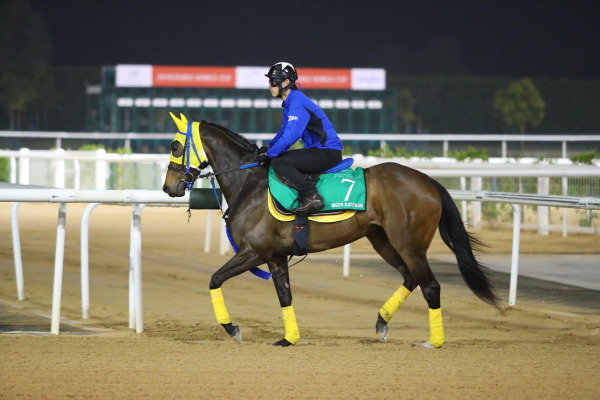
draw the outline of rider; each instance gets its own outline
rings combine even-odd
[[[272,66],[265,76],[269,78],[269,88],[272,96],[282,98],[283,116],[281,128],[275,137],[264,146],[259,149],[258,161],[262,163],[272,157],[271,165],[276,173],[287,180],[291,187],[295,188],[299,193],[301,202],[298,207],[292,210],[296,214],[305,215],[324,208],[323,198],[319,194],[313,179],[305,178],[304,173],[321,173],[338,164],[342,159],[342,144],[332,124],[323,111],[303,93],[299,91],[296,82],[298,75],[293,65],[286,62],[278,62]],[[288,150],[300,138],[304,145],[304,149]]]

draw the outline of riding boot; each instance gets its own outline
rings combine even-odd
[[[302,200],[299,206],[291,211],[298,215],[307,215],[313,212],[321,210],[324,206],[324,202],[323,199],[318,192],[315,186],[302,192],[300,196]]]

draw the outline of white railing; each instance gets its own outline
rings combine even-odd
[[[600,177],[600,168],[595,165],[586,166],[574,165],[569,159],[557,159],[546,163],[534,158],[513,159],[491,158],[488,163],[477,160],[470,162],[459,162],[454,159],[438,157],[433,159],[405,158],[389,158],[354,155],[355,162],[354,166],[367,167],[387,162],[396,162],[419,170],[435,178],[452,177]],[[23,148],[19,150],[0,150],[0,158],[10,158],[10,183],[31,184],[31,175],[40,175],[40,171],[32,171],[30,160],[48,160],[51,164],[53,180],[45,182],[35,182],[40,185],[61,188],[66,187],[66,174],[65,161],[73,162],[74,177],[72,188],[81,189],[81,162],[94,163],[94,189],[103,190],[107,188],[106,180],[109,175],[109,163],[131,164],[136,163],[144,163],[151,164],[160,171],[159,175],[163,181],[169,158],[169,154],[126,154],[108,153],[103,149],[91,151],[66,151],[62,149],[50,150],[33,150]]]
[[[545,135],[487,134],[385,134],[381,133],[361,134],[340,134],[342,141],[380,141],[380,148],[385,148],[388,142],[442,142],[442,156],[447,157],[451,142],[480,142],[501,143],[501,157],[506,158],[507,154],[508,143],[535,142],[552,142],[561,144],[562,158],[568,158],[568,144],[580,142],[600,143],[600,135],[573,135],[569,134],[551,135]],[[55,139],[55,148],[62,148],[62,139],[101,140],[123,140],[125,147],[130,148],[132,140],[164,140],[168,144],[173,138],[173,134],[159,133],[114,133],[82,132],[53,132],[31,131],[0,131],[0,137],[15,138],[36,138]],[[260,147],[264,141],[273,139],[274,133],[242,133],[247,139],[257,141]]]
[[[46,202],[59,204],[59,214],[57,228],[51,331],[52,335],[59,333],[66,214],[66,203],[90,203],[82,218],[81,263],[82,303],[83,318],[88,318],[87,311],[89,307],[89,277],[87,257],[88,251],[88,243],[87,224],[91,211],[99,204],[133,205],[130,242],[129,305],[129,327],[139,333],[143,331],[142,272],[141,260],[142,240],[140,228],[141,212],[144,206],[186,206],[189,201],[189,194],[180,198],[171,198],[159,191],[143,191],[139,190],[123,191],[70,190],[64,189],[17,189],[0,191],[0,202],[14,202],[12,210],[12,228],[18,298],[23,301],[23,276],[17,211],[19,202]],[[596,210],[600,210],[600,198],[582,198],[563,196],[543,196],[527,194],[501,193],[499,192],[449,191],[455,200],[484,202],[486,201],[508,203],[513,207],[513,248],[512,252],[509,297],[509,305],[515,305],[517,288],[520,232],[520,205],[525,204]],[[344,252],[343,276],[349,276],[350,246],[346,245]],[[211,226],[207,226],[208,236]]]
[[[19,150],[0,150],[0,157],[8,157],[10,161],[10,183],[31,184],[61,188],[69,186],[78,189],[82,188],[82,182],[85,177],[82,171],[83,163],[87,163],[87,186],[99,190],[107,189],[110,176],[112,163],[144,165],[140,172],[145,178],[138,176],[135,182],[139,188],[157,188],[162,185],[167,170],[168,154],[126,154],[108,153],[103,149],[93,151],[37,150],[23,149]],[[469,162],[459,162],[453,159],[437,157],[432,159],[406,158],[383,158],[355,155],[355,166],[368,167],[387,162],[396,162],[416,169],[434,178],[460,178],[460,190],[482,190],[483,178],[505,178],[516,177],[537,179],[537,187],[533,189],[540,195],[547,195],[550,190],[550,178],[557,177],[562,179],[561,193],[566,196],[569,192],[568,178],[585,178],[591,181],[600,179],[600,167],[596,165],[590,166],[574,165],[569,159],[560,159],[544,162],[534,158],[512,159],[491,158],[488,162],[477,161]],[[544,234],[548,233],[550,229],[561,230],[560,226],[550,226],[550,219],[547,208],[538,207],[537,231]],[[475,228],[479,228],[482,220],[481,204],[476,202],[471,205],[470,224]],[[569,229],[583,231],[589,230],[593,232],[592,228],[568,227],[567,209],[563,209],[562,232],[566,236]],[[43,168],[33,168],[30,160],[47,160],[50,164]],[[462,202],[462,215],[467,215],[467,202]],[[67,168],[66,162],[72,163],[72,168]]]

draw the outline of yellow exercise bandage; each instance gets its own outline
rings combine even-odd
[[[282,307],[283,318],[284,322],[285,330],[285,334],[284,338],[292,344],[296,344],[300,338],[299,329],[297,323],[295,314],[293,309],[293,305],[288,307]]]
[[[441,308],[436,309],[429,309],[430,336],[429,341],[433,346],[437,348],[441,347],[444,343],[444,332],[442,318]]]
[[[222,292],[220,288],[210,290],[210,293],[212,301],[214,312],[218,323],[223,324],[227,324],[231,322],[230,317],[224,303],[224,298]]]
[[[380,310],[379,313],[383,319],[387,322],[390,320],[399,307],[411,293],[408,289],[402,286],[387,300]]]

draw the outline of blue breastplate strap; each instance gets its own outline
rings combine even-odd
[[[253,274],[263,279],[267,280],[271,277],[271,273],[264,271],[257,267],[252,267],[249,271]],[[234,251],[237,253],[239,250],[238,246],[235,243],[231,235],[230,230],[228,225],[226,225],[226,231],[227,237]]]

